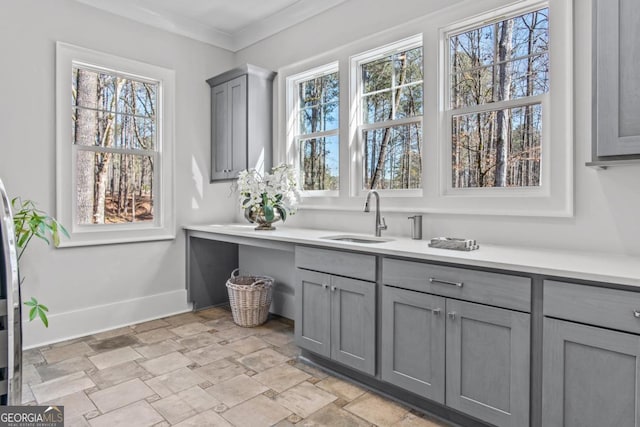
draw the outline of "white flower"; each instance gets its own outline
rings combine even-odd
[[[239,192],[239,199],[241,208],[256,210],[264,205],[266,199],[266,204],[276,209],[281,210],[290,215],[295,214],[299,196],[296,179],[296,172],[294,167],[284,164],[280,164],[272,169],[271,173],[266,173],[262,177],[255,169],[249,170],[245,170],[239,173],[237,184]]]

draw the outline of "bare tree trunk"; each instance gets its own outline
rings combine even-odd
[[[511,67],[509,61],[512,48],[512,44],[513,20],[508,20],[501,23],[498,33],[498,70],[497,101],[509,100],[511,80]],[[498,187],[505,187],[507,184],[507,161],[509,153],[509,110],[502,109],[497,111],[496,165],[494,186]]]
[[[380,180],[388,149],[388,145],[391,138],[391,128],[386,128],[381,144],[376,167],[370,186],[371,189],[376,188],[376,186]],[[403,85],[406,79],[407,61],[407,55],[405,54],[401,63],[402,70],[399,77],[398,86]],[[393,112],[399,107],[401,91],[402,90],[398,89],[395,92],[395,98],[393,107],[389,113],[388,119],[393,119]]]
[[[77,78],[77,104],[87,108],[78,108],[75,126],[76,145],[91,146],[95,145],[95,134],[98,126],[97,111],[97,98],[98,78],[96,73],[78,69]],[[76,195],[77,199],[76,216],[79,224],[90,224],[94,222],[94,194],[95,186],[94,167],[95,153],[90,151],[78,150],[76,164]]]

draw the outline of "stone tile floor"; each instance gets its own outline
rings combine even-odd
[[[401,405],[298,361],[299,349],[293,344],[293,329],[289,320],[276,318],[257,328],[242,328],[235,325],[229,311],[220,307],[193,313],[186,313],[26,351],[24,355],[24,375],[23,400],[25,404],[48,404],[65,405],[66,426],[136,426],[249,426],[391,426],[434,427],[443,425]]]

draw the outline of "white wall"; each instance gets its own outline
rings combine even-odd
[[[176,70],[175,145],[177,238],[173,241],[77,248],[54,249],[35,241],[25,255],[21,273],[25,278],[23,297],[35,296],[50,308],[50,326],[47,331],[39,322],[25,323],[24,336],[27,347],[110,328],[187,309],[185,287],[184,237],[180,226],[189,223],[226,222],[233,220],[235,203],[219,203],[228,199],[229,184],[209,184],[210,94],[205,80],[232,67],[233,56],[230,52],[146,26],[70,1],[4,0],[0,7],[0,175],[11,195],[36,200],[40,207],[51,213],[55,213],[55,41],[62,41]]]
[[[429,214],[424,217],[424,237],[447,236],[476,238],[480,243],[502,244],[622,253],[640,256],[640,227],[637,214],[640,210],[640,193],[638,189],[639,165],[612,168],[603,172],[583,166],[589,159],[591,136],[591,1],[574,1],[574,27],[575,155],[574,190],[575,216],[571,218],[512,217]],[[365,50],[412,34],[413,28],[420,28],[425,38],[436,37],[438,29],[429,25],[429,17],[403,24],[406,19],[428,13],[431,9],[460,2],[433,1],[429,2],[404,0],[394,2],[382,1],[353,0],[241,51],[236,56],[236,63],[249,62],[279,71],[276,83],[276,92],[281,96],[275,103],[277,113],[274,119],[275,154],[283,152],[277,141],[283,141],[284,111],[282,98],[284,79],[290,70],[319,65],[333,61],[343,54],[346,45]],[[355,211],[314,211],[301,209],[296,216],[287,221],[288,226],[337,229],[369,233],[373,231],[373,215]],[[409,225],[406,214],[385,212],[389,229],[388,234],[409,236]],[[510,3],[508,0],[473,0],[458,5],[472,9],[478,5],[485,6]],[[425,61],[437,59],[425,57]]]

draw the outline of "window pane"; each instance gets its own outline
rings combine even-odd
[[[116,118],[115,135],[115,143],[114,147],[119,148],[150,150],[155,150],[155,134],[156,136],[155,119],[151,118],[147,119],[134,116],[117,114]]]
[[[422,166],[421,156],[422,134],[421,124],[416,123],[371,130],[363,131],[364,151],[364,183],[365,189],[414,189],[421,188]]]
[[[533,54],[539,54],[548,51],[548,39],[549,35],[548,20],[548,9],[543,9],[513,18],[513,50],[512,57],[521,57]]]
[[[363,103],[364,123],[371,123],[380,122],[392,119],[392,95],[391,91],[387,91],[383,92],[379,92],[373,95],[364,96]]]
[[[153,184],[154,166],[152,157],[135,155],[107,153],[98,153],[81,149],[77,151],[76,162],[76,174],[77,178],[76,199],[76,214],[79,224],[107,224],[141,222],[152,222],[154,217]]]
[[[300,159],[301,163],[300,168],[302,172],[301,182],[303,190],[337,190],[339,183],[339,139],[337,135],[320,138],[312,138],[300,141]]]
[[[135,111],[137,115],[148,117],[155,117],[156,113],[155,109],[156,101],[156,91],[157,85],[148,83],[138,82],[134,82],[133,85],[135,101]]]
[[[336,72],[308,80],[300,83],[299,86],[299,95],[301,108],[315,106],[326,103],[337,103],[339,99],[339,84],[338,73]]]
[[[115,93],[116,89],[114,76],[85,69],[74,67],[72,70],[72,105],[107,111],[115,111]]]
[[[540,185],[540,165],[542,122],[542,104],[533,104],[528,106],[463,115],[454,115],[452,123],[452,183],[454,188],[495,187],[528,187]]]
[[[549,92],[549,63],[548,52],[541,55],[515,61],[509,64],[509,70],[511,77],[509,99],[514,99],[529,96],[535,96]]]
[[[405,51],[394,55],[395,72],[397,77],[396,79],[397,85],[405,84],[415,82],[422,81],[423,77],[422,58],[422,46],[411,50]]]
[[[406,86],[400,89],[400,96],[396,113],[396,119],[421,115],[423,111],[423,102],[422,97],[423,93],[421,84],[418,85]]]
[[[494,27],[491,25],[476,29],[457,35],[451,37],[450,42],[451,72],[455,73],[479,67],[485,65],[491,65],[494,61]]]
[[[300,134],[308,134],[330,130],[337,129],[339,125],[339,108],[338,103],[330,103],[302,109],[300,113]]]
[[[380,90],[392,88],[393,69],[392,58],[390,56],[362,65],[362,70],[363,92],[365,94]]]
[[[494,81],[493,72],[493,66],[468,70],[452,76],[451,103],[451,108],[458,108],[473,105],[479,105],[493,102]]]

